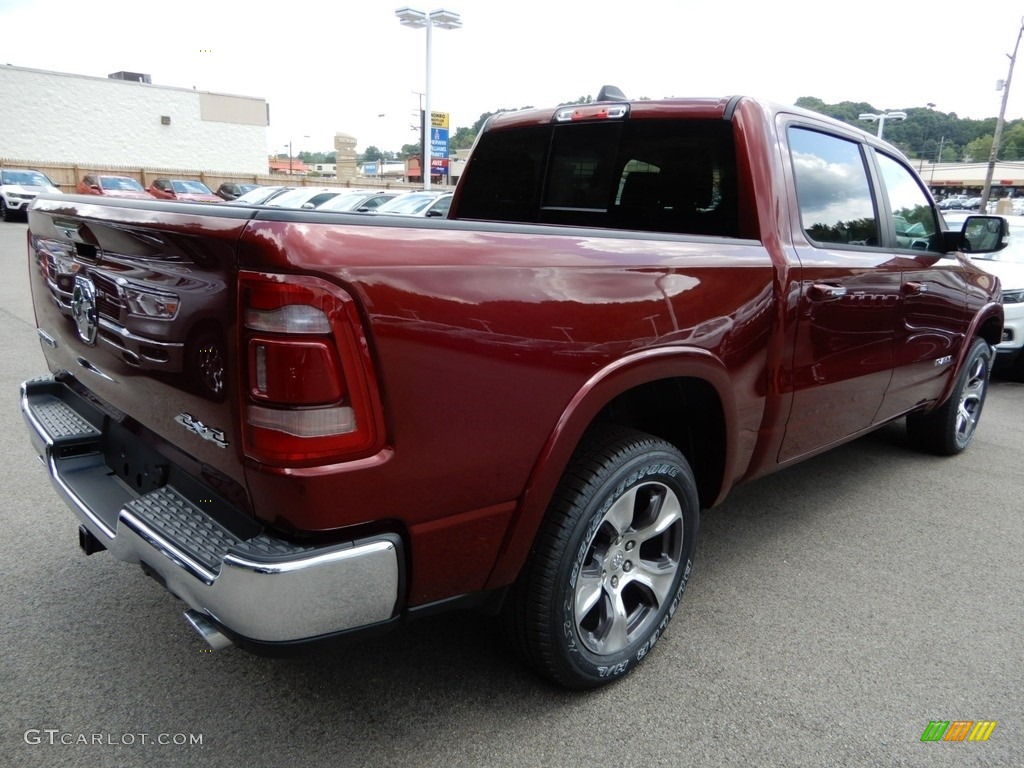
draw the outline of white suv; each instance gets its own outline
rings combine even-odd
[[[1006,215],[1010,233],[1008,245],[1001,251],[971,256],[971,260],[981,268],[1000,279],[1004,312],[1004,325],[1002,342],[995,347],[997,355],[996,364],[1008,372],[1015,379],[1024,380],[1024,216]],[[954,228],[960,228],[967,215],[944,214],[947,226]]]
[[[40,194],[61,192],[56,185],[44,174],[37,170],[2,168],[0,172],[0,218],[4,221],[11,221],[15,216],[26,217],[29,204]]]

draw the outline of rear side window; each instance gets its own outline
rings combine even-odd
[[[878,223],[864,158],[858,143],[820,132],[791,126],[788,135],[802,228],[810,240],[821,243],[878,246],[880,244]]]
[[[460,205],[458,218],[560,224],[651,231],[736,236],[739,232],[736,169],[730,123],[719,120],[630,120],[552,125],[485,134],[474,150]]]

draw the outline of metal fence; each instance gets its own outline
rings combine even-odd
[[[93,174],[125,176],[137,180],[146,188],[157,178],[189,179],[201,181],[213,191],[226,182],[249,184],[324,187],[403,189],[415,189],[422,185],[376,177],[355,176],[341,181],[335,177],[280,174],[243,174],[211,171],[153,168],[134,166],[105,166],[74,164],[41,163],[0,157],[0,168],[32,168],[46,174],[64,193],[74,192],[78,183],[85,174]]]

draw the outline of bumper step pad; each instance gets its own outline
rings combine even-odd
[[[165,486],[127,503],[124,508],[146,526],[202,565],[212,573],[217,574],[228,551],[251,557],[264,558],[288,557],[314,549],[306,546],[295,545],[262,534],[246,540],[241,539],[211,518],[205,512],[183,496],[172,486]]]
[[[197,561],[213,573],[218,573],[225,554],[233,546],[238,544],[240,540],[170,486],[165,486],[126,503],[125,508],[150,528]]]
[[[65,403],[53,396],[46,396],[29,405],[33,414],[44,428],[54,443],[84,440],[94,440],[100,438],[100,432]]]

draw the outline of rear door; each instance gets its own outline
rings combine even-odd
[[[867,150],[855,135],[846,136],[814,126],[796,123],[784,128],[791,162],[791,182],[795,187],[798,221],[794,222],[794,246],[800,263],[793,301],[797,309],[797,327],[792,369],[793,405],[778,461],[790,460],[868,428],[874,421],[890,382],[894,357],[893,332],[901,312],[901,264],[883,244],[885,236]]]

